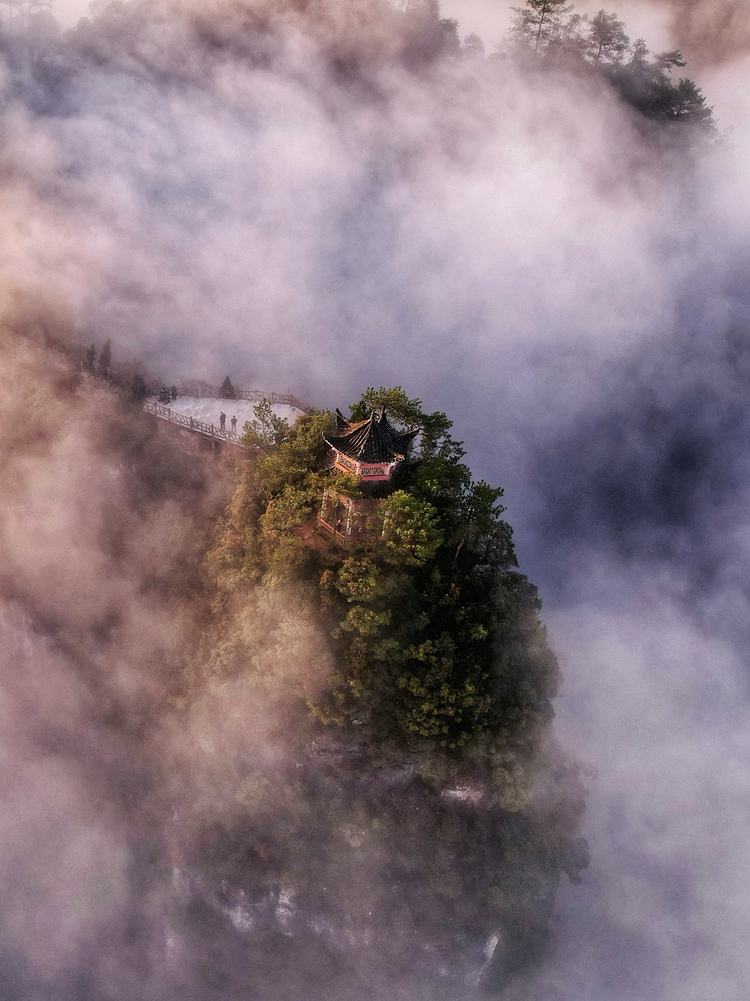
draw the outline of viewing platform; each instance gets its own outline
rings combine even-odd
[[[144,411],[168,423],[218,443],[225,443],[239,446],[245,422],[255,419],[254,409],[258,402],[267,401],[275,414],[293,424],[297,417],[304,412],[304,404],[291,394],[266,393],[256,390],[238,390],[236,399],[229,399],[208,395],[192,396],[179,394],[168,403],[159,401],[159,396],[151,396],[144,403]],[[221,427],[221,413],[225,414],[224,428]],[[232,417],[237,420],[233,430]]]

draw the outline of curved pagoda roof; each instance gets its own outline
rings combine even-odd
[[[381,408],[367,419],[359,422],[350,422],[337,408],[336,413],[336,434],[322,436],[332,449],[358,462],[371,463],[388,463],[405,459],[412,441],[419,431],[398,432],[389,422],[384,408]]]

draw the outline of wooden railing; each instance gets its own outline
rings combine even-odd
[[[233,398],[245,400],[256,403],[266,400],[272,404],[292,406],[303,411],[307,409],[307,404],[293,394],[284,394],[253,389],[248,390],[235,388]],[[213,386],[200,380],[185,379],[178,388],[178,395],[223,399],[221,388]]]
[[[268,393],[257,390],[246,390],[238,389],[235,391],[237,399],[242,399],[254,402],[259,402],[266,400],[273,405],[274,404],[286,405],[294,407],[300,410],[304,410],[308,407],[304,402],[292,394],[279,394],[274,392]]]
[[[154,402],[147,401],[143,404],[145,412],[152,414],[159,418],[166,420],[172,424],[206,436],[217,441],[223,441],[240,446],[240,440],[238,435],[229,431],[217,428],[212,424],[205,423],[195,418],[173,412],[170,408]]]

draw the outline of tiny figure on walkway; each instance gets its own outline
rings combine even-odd
[[[225,429],[226,415],[223,411],[220,414],[220,430],[224,431]]]
[[[231,420],[231,426],[232,434],[236,434],[237,422],[236,416],[234,414]]]

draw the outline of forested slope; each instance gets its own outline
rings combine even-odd
[[[580,779],[552,740],[552,701],[560,682],[558,666],[540,622],[537,591],[518,569],[509,526],[502,519],[501,490],[473,480],[444,413],[427,413],[401,390],[369,390],[351,411],[360,420],[382,405],[400,426],[420,429],[417,452],[379,504],[385,530],[343,543],[316,524],[325,489],[361,496],[358,480],[325,467],[324,433],[333,426],[330,413],[310,411],[288,427],[263,406],[243,437],[252,457],[237,461],[237,488],[207,559],[207,588],[214,591],[215,622],[189,672],[184,705],[216,697],[228,686],[251,692],[251,704],[276,735],[277,751],[238,763],[226,796],[236,802],[230,813],[198,817],[200,851],[181,860],[248,894],[249,901],[284,892],[294,900],[294,913],[324,915],[335,929],[350,928],[371,962],[384,953],[407,972],[424,953],[455,971],[477,960],[493,934],[501,939],[485,984],[503,984],[507,972],[546,940],[557,886],[562,875],[577,881],[588,856],[579,829],[583,806]]]

